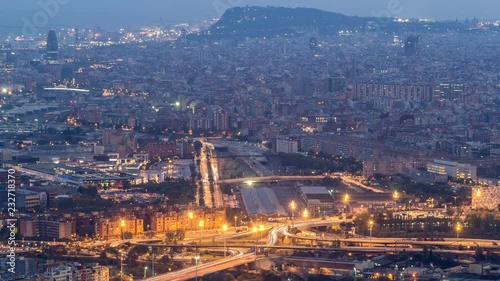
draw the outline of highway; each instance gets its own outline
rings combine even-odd
[[[500,250],[500,240],[479,239],[459,238],[447,238],[442,241],[419,241],[415,239],[395,238],[379,238],[371,237],[341,239],[333,238],[329,239],[314,237],[299,236],[288,233],[286,229],[281,231],[285,236],[292,237],[303,240],[310,240],[318,242],[330,242],[339,241],[343,243],[368,244],[389,246],[390,245],[404,245],[427,246],[443,246],[456,247],[457,245],[474,247],[479,246],[485,249],[493,249]]]
[[[369,190],[376,193],[385,193],[387,192],[382,189],[377,188],[369,186],[368,186],[348,176],[341,176],[341,179],[345,182],[349,184],[351,184],[359,186],[367,190]]]
[[[206,147],[210,150],[208,150],[208,154],[210,157],[209,163],[210,163],[212,173],[213,181],[212,183],[214,188],[213,201],[214,199],[213,204],[216,208],[220,208],[224,207],[223,196],[222,192],[218,183],[216,182],[219,180],[220,174],[219,172],[217,159],[214,157],[213,152],[215,149],[213,145],[209,143],[206,143]]]
[[[204,197],[205,206],[209,208],[219,208],[224,207],[223,196],[218,183],[219,175],[218,164],[216,159],[212,155],[212,151],[214,150],[214,146],[211,144],[206,142],[202,142],[202,146],[201,150],[199,171],[202,179],[201,181],[202,183],[201,187]],[[214,181],[210,181],[210,172],[212,176],[213,180]],[[213,194],[211,187],[213,184]]]
[[[213,208],[213,200],[211,191],[210,186],[209,173],[208,164],[209,158],[207,149],[208,149],[205,143],[202,147],[201,151],[200,160],[200,171],[202,186],[201,186],[203,194],[204,201],[204,205],[208,208]]]
[[[412,252],[422,252],[421,248],[404,247],[405,243],[419,245],[439,245],[452,246],[456,244],[456,240],[452,239],[445,241],[413,241],[389,238],[372,238],[371,243],[380,245],[395,245],[394,247],[382,246],[378,247],[364,246],[344,246],[340,248],[318,247],[290,245],[277,246],[279,239],[279,234],[282,234],[299,239],[317,240],[313,238],[292,235],[286,231],[289,225],[279,225],[269,231],[267,244],[261,246],[267,248],[301,250],[307,251],[314,250],[321,250],[354,253],[352,252],[363,253]],[[231,268],[240,265],[255,261],[258,257],[253,253],[246,253],[251,245],[230,245],[232,250],[237,252],[234,256],[213,262],[191,267],[178,271],[156,276],[154,280],[175,281],[187,280]],[[343,220],[313,220],[306,222],[296,222],[295,226],[301,228],[301,227],[325,225],[340,224]],[[470,255],[474,254],[474,250],[438,249],[432,249],[436,253],[466,254]],[[341,242],[359,243],[370,244],[370,238],[364,238],[362,239],[340,239]],[[492,245],[494,240],[469,239],[469,243],[481,245]],[[194,245],[195,247],[204,248],[221,248],[225,246],[221,245]],[[136,244],[139,245],[169,247],[185,247],[188,245],[166,245]],[[238,235],[248,235],[252,233],[246,232]],[[329,241],[326,239],[319,239],[319,241]],[[153,280],[153,278],[149,278],[148,280]]]
[[[221,260],[214,262],[204,264],[200,264],[197,266],[191,267],[174,272],[169,273],[145,279],[144,280],[171,281],[180,281],[184,280],[193,279],[197,276],[199,277],[205,275],[220,271],[243,264],[249,263],[254,261],[256,257],[255,254],[251,253],[249,254],[241,253],[232,257]]]
[[[231,245],[231,249],[238,251],[238,254],[231,257],[216,261],[191,267],[178,271],[156,276],[153,280],[173,281],[178,281],[191,279],[200,276],[213,273],[234,267],[240,265],[255,261],[257,257],[254,253],[245,253],[250,246],[248,245],[237,246]],[[272,247],[276,245],[278,241],[278,234],[287,228],[287,225],[277,226],[277,229],[271,229],[268,236],[268,241],[265,247]],[[328,225],[334,223],[340,223],[342,220],[333,220],[329,221],[325,220],[310,220],[312,221],[302,222],[298,221],[295,225],[298,227],[303,227],[316,225]],[[139,245],[169,247],[169,245],[139,244],[135,245]],[[235,234],[234,238],[237,235],[251,235],[252,231],[239,234]],[[207,245],[206,248],[222,247],[221,246]],[[179,247],[187,245],[170,245]],[[202,244],[197,247],[204,247]],[[149,278],[148,280],[152,280],[154,278]]]

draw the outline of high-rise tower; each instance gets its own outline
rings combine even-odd
[[[49,33],[48,33],[46,49],[46,60],[49,62],[57,62],[59,58],[59,50],[57,36],[55,31],[51,29]]]

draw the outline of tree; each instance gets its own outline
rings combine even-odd
[[[134,252],[130,252],[127,256],[127,263],[133,264],[137,261],[139,256],[138,255],[138,254]]]
[[[329,276],[323,275],[310,275],[307,280],[310,281],[331,281],[335,280],[334,278]]]
[[[186,235],[186,231],[183,229],[178,229],[176,232],[176,236],[177,240],[181,241],[182,239],[183,241]]]
[[[133,238],[133,234],[130,232],[124,232],[123,235],[124,239],[131,239]]]
[[[94,198],[98,198],[97,197],[99,194],[96,187],[92,186],[90,187],[88,187],[87,193],[90,197]]]
[[[136,246],[132,248],[129,252],[130,253],[134,253],[140,256],[145,254],[148,253],[149,250],[147,246],[139,245],[141,246]]]
[[[265,271],[261,273],[261,274],[263,281],[281,281],[281,277],[280,277],[269,271]]]
[[[165,232],[166,240],[168,243],[172,243],[175,239],[176,237],[176,233],[173,231],[168,231],[166,233]]]
[[[342,180],[340,178],[336,178],[326,177],[322,179],[322,185],[329,187],[338,188],[343,186]]]
[[[202,144],[200,141],[195,141],[194,144],[194,148],[196,152],[196,153],[200,154],[201,153],[201,149],[203,145]]]
[[[102,252],[108,253],[114,256],[118,259],[120,257],[120,253],[118,249],[114,247],[109,247],[103,250],[105,251]]]
[[[169,255],[163,255],[158,261],[158,262],[160,265],[164,265],[165,266],[170,264],[171,260]]]
[[[477,247],[475,251],[475,253],[474,257],[476,260],[477,261],[485,261],[485,257],[486,258],[483,252],[483,248],[479,247]]]

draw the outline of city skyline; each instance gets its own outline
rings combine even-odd
[[[2,4],[0,11],[0,133],[0,280],[13,281],[87,280],[91,281],[172,280],[183,281],[242,280],[265,281],[381,281],[500,280],[500,21],[486,20],[500,5],[489,0],[478,1],[488,6],[475,6],[465,1],[370,0],[349,2],[334,0],[247,1],[243,0],[127,1],[37,0]],[[431,20],[435,16],[449,21]]]
[[[346,3],[339,1],[328,2],[319,0],[307,1],[300,0],[286,1],[252,1],[240,0],[236,1],[218,0],[204,1],[200,0],[172,1],[168,3],[156,0],[151,0],[133,3],[125,3],[114,1],[103,3],[93,0],[83,2],[73,1],[60,1],[28,1],[21,3],[3,3],[0,10],[4,15],[0,21],[0,34],[5,35],[10,33],[17,34],[23,33],[21,29],[25,26],[27,21],[33,22],[39,11],[48,11],[48,18],[38,17],[42,24],[40,29],[44,32],[51,28],[80,26],[85,27],[93,27],[97,25],[110,30],[116,30],[120,28],[135,28],[146,25],[159,24],[170,24],[194,21],[200,21],[221,16],[226,9],[236,6],[254,5],[261,6],[307,7],[356,16],[387,16],[394,17],[427,18],[442,20],[466,19],[475,17],[486,20],[493,20],[499,17],[495,13],[500,7],[500,3],[490,0],[472,1],[455,1],[447,0],[438,2],[429,0],[418,1],[406,0],[377,0],[373,1],[357,0]],[[100,6],[99,10],[94,9],[95,5]],[[56,2],[56,9],[52,8]]]

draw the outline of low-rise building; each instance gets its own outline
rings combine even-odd
[[[277,138],[276,137],[276,142],[275,151],[278,153],[288,153],[286,154],[298,153],[298,141],[293,139],[281,137]]]
[[[21,236],[26,237],[41,237],[53,239],[70,239],[74,233],[74,228],[71,221],[58,220],[45,217],[36,217],[38,218],[24,219],[20,221],[20,230]]]
[[[20,189],[16,191],[16,199],[17,207],[20,208],[32,209],[37,206],[41,203],[40,199],[41,199],[40,195],[36,192],[28,190]]]
[[[188,211],[188,210],[176,212],[177,211],[161,212],[151,215],[150,220],[151,224],[150,229],[157,233],[164,233],[168,231],[180,229],[191,231],[203,229],[206,230],[217,229],[221,229],[226,222],[226,218],[225,209],[220,210],[208,211]],[[200,226],[200,221],[203,221],[202,226]]]
[[[445,174],[451,177],[459,179],[466,179],[477,180],[477,167],[470,164],[466,164],[450,161],[440,160],[436,159],[431,163],[427,163],[427,171],[430,172],[444,175]]]
[[[96,236],[105,239],[119,238],[123,237],[124,233],[130,233],[134,236],[141,235],[144,233],[144,220],[134,217],[118,218],[120,217],[115,217],[111,218],[101,218],[96,221],[95,226],[95,232]]]

